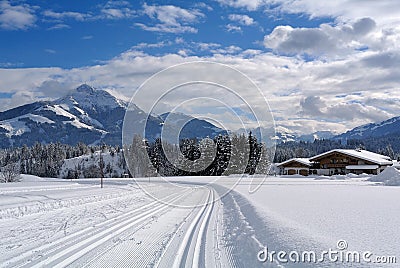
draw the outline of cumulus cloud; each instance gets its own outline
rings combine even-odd
[[[300,105],[302,109],[301,113],[303,114],[315,116],[319,116],[323,115],[323,112],[320,110],[326,107],[326,105],[324,101],[318,96],[309,96],[300,101]]]
[[[37,19],[35,12],[36,8],[26,4],[15,5],[11,5],[9,1],[2,1],[0,4],[0,28],[7,30],[25,30],[34,26]]]
[[[363,41],[368,42],[363,38],[367,35],[375,28],[375,21],[370,18],[363,18],[353,23],[347,24],[341,24],[334,26],[327,24],[322,24],[317,28],[294,28],[290,26],[277,26],[270,34],[265,36],[264,40],[264,44],[267,48],[271,48],[279,53],[290,54],[307,54],[315,56],[328,55],[339,55],[354,50],[361,49],[367,45]]]
[[[242,32],[242,31],[241,27],[236,25],[235,25],[230,24],[226,25],[226,28],[228,32]]]
[[[247,15],[239,14],[231,14],[227,17],[232,21],[237,22],[242,25],[247,26],[249,26],[255,24],[255,20]]]
[[[400,110],[398,103],[385,101],[389,99],[396,100],[400,99],[400,76],[396,68],[384,68],[378,64],[367,63],[375,53],[364,52],[338,61],[305,61],[298,58],[281,56],[260,51],[243,51],[236,47],[226,47],[213,43],[202,43],[202,48],[216,53],[207,56],[187,56],[191,54],[183,50],[178,54],[167,54],[160,56],[152,56],[139,51],[135,47],[106,62],[94,66],[70,69],[50,68],[0,69],[0,91],[14,93],[13,98],[1,101],[2,110],[49,96],[55,98],[63,96],[68,88],[73,88],[84,82],[99,88],[110,89],[129,98],[142,83],[153,74],[172,65],[189,61],[209,60],[227,64],[240,70],[255,82],[268,100],[278,124],[300,132],[310,132],[323,129],[343,131],[365,123],[382,120],[399,114]],[[255,98],[255,104],[265,109],[261,100]],[[382,80],[383,75],[392,76],[392,80]],[[193,44],[193,48],[198,50],[200,45]],[[189,89],[186,94],[189,98],[191,94]],[[27,96],[24,92],[31,92]]]
[[[136,11],[130,8],[130,3],[126,1],[108,1],[101,10],[101,13],[102,17],[109,19],[121,19],[134,17],[136,15]]]
[[[357,102],[352,101],[348,102],[338,101],[334,101],[332,104],[328,105],[327,102],[318,96],[309,96],[300,101],[301,110],[300,114],[305,115],[309,115],[315,117],[321,118],[325,120],[338,120],[351,121],[357,119],[361,119],[376,122],[385,120],[393,116],[387,112],[372,106]]]
[[[154,31],[172,33],[182,33],[187,32],[196,33],[197,29],[190,25],[196,22],[205,15],[196,9],[184,9],[176,6],[170,5],[159,6],[155,5],[147,5],[146,2],[143,6],[143,13],[158,23],[152,25],[148,25],[141,23],[136,23],[135,25],[147,31]]]
[[[267,1],[261,0],[215,0],[221,4],[219,5],[232,7],[239,8],[244,8],[250,11],[253,11],[257,9],[265,3]]]
[[[309,15],[312,17],[332,17],[337,18],[342,21],[346,21],[353,20],[364,17],[368,17],[372,18],[380,24],[389,24],[395,22],[399,22],[398,10],[400,9],[400,2],[395,0],[366,1],[352,0],[319,1],[309,0],[298,0],[294,1],[278,0],[269,0],[268,3],[273,5],[282,12],[289,13],[304,13]]]

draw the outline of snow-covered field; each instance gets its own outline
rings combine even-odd
[[[260,188],[253,194],[248,193],[250,182],[261,183],[261,178],[243,178],[233,191],[226,194],[227,190],[232,187],[237,178],[225,177],[212,184],[203,184],[216,179],[208,177],[177,177],[168,179],[178,183],[179,187],[165,182],[161,178],[144,179],[138,182],[147,192],[157,196],[162,202],[156,201],[148,195],[131,179],[106,179],[104,189],[99,188],[99,179],[81,179],[74,181],[58,179],[44,179],[24,175],[21,183],[0,184],[0,267],[224,267],[367,267],[396,267],[396,264],[324,262],[325,263],[260,262],[257,258],[259,251],[265,247],[270,251],[314,251],[318,254],[331,248],[336,250],[338,240],[345,240],[349,247],[345,250],[370,251],[374,256],[396,256],[400,262],[400,187],[383,186],[366,181],[367,177],[332,180],[298,177],[268,177]]]

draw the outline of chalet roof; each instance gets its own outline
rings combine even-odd
[[[374,163],[380,165],[391,165],[392,161],[390,157],[375,153],[366,150],[346,149],[336,149],[329,151],[310,158],[310,161],[315,161],[330,154],[335,153],[335,152],[340,153],[360,159]]]
[[[288,160],[287,160],[281,163],[277,164],[277,166],[279,166],[287,164],[291,162],[298,162],[307,166],[310,166],[314,163],[312,162],[311,162],[309,158],[293,158]]]

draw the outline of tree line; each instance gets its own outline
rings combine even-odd
[[[141,137],[136,135],[133,139],[132,144],[124,147],[127,156],[126,158],[133,177],[140,177],[155,176],[158,174],[162,176],[215,176],[235,174],[244,174],[267,173],[271,162],[267,156],[271,156],[271,151],[262,143],[258,142],[256,137],[250,132],[249,135],[220,135],[213,138],[206,138],[201,140],[193,139],[182,139],[178,145],[170,144],[158,138],[153,142],[149,142]]]
[[[25,146],[0,150],[0,181],[6,182],[18,177],[18,173],[29,174],[44,177],[62,177],[71,179],[82,177],[98,177],[100,173],[110,177],[119,176],[125,173],[132,177],[165,176],[214,176],[246,173],[250,175],[257,173],[265,174],[269,172],[272,160],[277,163],[296,157],[310,157],[334,149],[342,148],[353,149],[358,148],[365,149],[397,159],[400,155],[399,151],[393,149],[390,142],[379,142],[375,138],[367,141],[359,140],[348,140],[346,144],[333,140],[316,140],[312,142],[288,142],[279,144],[275,148],[268,148],[265,144],[258,142],[256,137],[251,132],[247,135],[237,133],[230,136],[220,135],[212,139],[208,138],[200,140],[194,139],[182,139],[177,145],[164,142],[160,139],[150,142],[138,136],[133,137],[132,143],[124,146],[112,146],[103,144],[90,146],[83,143],[79,143],[73,146],[60,143],[43,144],[39,143],[29,147]],[[86,155],[91,158],[93,162],[79,164],[61,174],[62,167],[66,160]],[[98,151],[118,157],[118,161],[114,161],[113,167],[110,163],[100,163],[101,156],[94,156]],[[123,172],[116,173],[117,169]]]

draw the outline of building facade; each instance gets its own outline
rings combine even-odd
[[[301,175],[309,175],[313,174],[320,175],[342,175],[350,173],[359,174],[365,173],[374,175],[378,174],[388,166],[393,165],[393,161],[389,157],[364,150],[352,149],[335,149],[310,158],[294,158],[281,163],[277,165],[281,169],[281,174],[288,175],[300,174]]]

